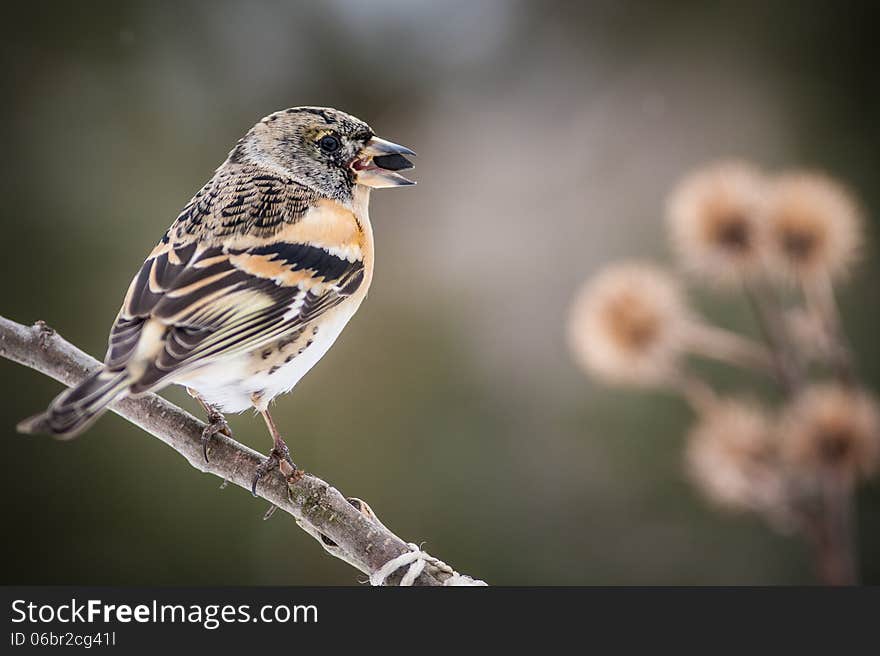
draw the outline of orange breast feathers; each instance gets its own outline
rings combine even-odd
[[[360,261],[371,257],[371,242],[368,228],[355,214],[352,210],[335,201],[322,199],[298,221],[283,228],[274,236],[273,240],[294,243],[303,243],[322,248],[337,256],[350,261]]]
[[[334,201],[324,199],[319,201],[295,223],[287,225],[266,241],[306,244],[323,249],[333,255],[351,262],[363,262],[366,278],[365,292],[371,278],[373,259],[373,247],[371,227],[367,216],[359,217],[350,209]],[[310,270],[292,270],[285,264],[267,257],[249,255],[233,256],[229,259],[239,268],[262,277],[274,279],[280,284],[318,289],[321,285],[320,278],[316,279]],[[255,241],[251,238],[246,245],[253,246]],[[229,248],[236,248],[236,243],[230,243]],[[235,241],[244,240],[238,237]]]

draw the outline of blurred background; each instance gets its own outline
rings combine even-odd
[[[564,340],[568,305],[580,282],[610,260],[637,255],[671,262],[662,222],[666,194],[685,171],[717,157],[741,156],[767,167],[818,166],[844,180],[859,194],[875,229],[880,201],[880,56],[869,3],[553,2],[337,0],[328,2],[98,2],[4,10],[2,49],[3,284],[1,314],[24,323],[42,319],[98,358],[129,279],[164,230],[249,126],[273,110],[301,104],[336,106],[369,122],[378,134],[416,149],[418,188],[374,193],[371,210],[377,243],[376,277],[368,300],[338,343],[292,394],[278,401],[275,415],[299,464],[371,506],[389,527],[465,572],[497,584],[790,584],[814,581],[804,543],[773,534],[754,516],[728,516],[711,509],[683,474],[682,445],[692,414],[680,399],[655,393],[611,390],[589,381],[573,364]],[[262,522],[265,503],[193,470],[176,453],[111,414],[78,440],[66,443],[15,434],[15,422],[43,408],[60,386],[40,375],[0,359],[0,441],[3,542],[1,583],[182,584],[353,584],[364,577],[326,554],[284,514]],[[877,291],[880,281],[877,239],[841,299],[844,317],[867,383],[880,383]],[[875,481],[858,496],[863,581],[880,583],[880,485]],[[694,291],[699,307],[724,325],[753,332],[744,302]],[[265,453],[270,443],[260,419],[246,414],[231,420],[237,438]],[[195,404],[176,388],[164,394],[194,412]],[[728,370],[712,371],[720,388],[737,383]]]

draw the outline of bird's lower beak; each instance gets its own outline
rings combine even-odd
[[[351,167],[354,172],[358,184],[374,188],[381,188],[413,185],[417,183],[406,178],[396,171],[412,169],[415,165],[403,155],[415,156],[415,152],[408,148],[374,136],[366,144],[356,159],[352,162]]]

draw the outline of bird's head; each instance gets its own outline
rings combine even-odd
[[[415,154],[412,150],[375,136],[371,128],[361,120],[335,109],[315,107],[295,107],[270,114],[254,126],[239,142],[230,154],[229,161],[256,164],[274,169],[285,174],[323,196],[336,199],[351,199],[356,184],[373,188],[402,186],[416,184],[397,172],[414,166],[405,156]]]

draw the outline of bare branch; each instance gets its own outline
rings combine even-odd
[[[364,573],[372,575],[389,561],[411,551],[411,547],[379,522],[366,505],[358,500],[349,501],[328,483],[308,473],[287,481],[277,471],[261,480],[258,492],[261,497],[293,516],[301,527],[318,540],[326,550]],[[216,475],[249,491],[252,474],[262,458],[259,453],[221,434],[211,439],[210,462],[205,462],[202,452],[201,437],[205,424],[183,410],[155,394],[148,394],[142,397],[125,399],[110,406],[111,410],[159,439],[179,453],[197,470]],[[19,324],[0,316],[0,355],[51,377],[69,386],[76,384],[100,366],[99,362],[69,343],[42,322],[30,327]],[[428,564],[415,581],[415,585],[441,585],[456,574],[450,568]],[[399,584],[406,570],[401,569],[388,577],[387,584]]]

